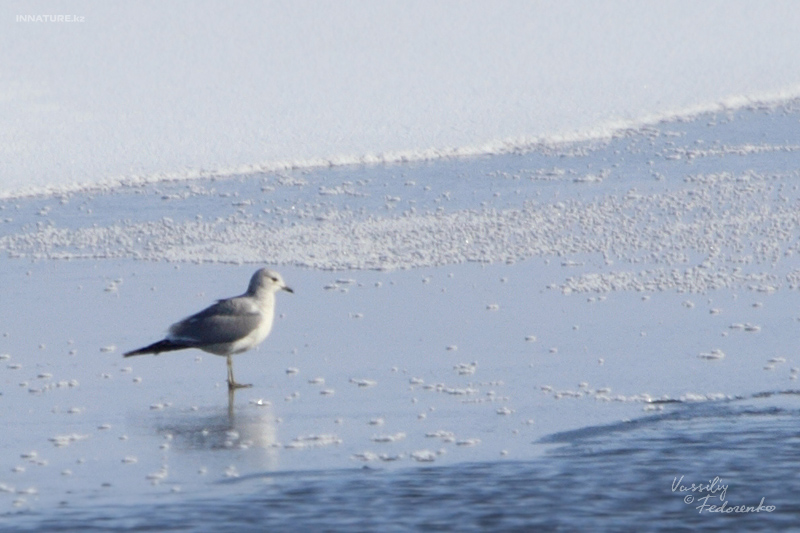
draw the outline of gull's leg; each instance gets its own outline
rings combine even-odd
[[[228,354],[227,359],[228,381],[228,386],[229,390],[232,390],[240,388],[245,388],[252,387],[252,384],[240,384],[235,382],[233,374],[232,363],[232,356]]]

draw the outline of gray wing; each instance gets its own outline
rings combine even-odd
[[[261,315],[257,307],[246,298],[237,297],[225,300],[221,300],[200,312],[172,325],[169,330],[169,339],[186,341],[198,346],[232,342],[245,337],[258,327],[261,320]]]

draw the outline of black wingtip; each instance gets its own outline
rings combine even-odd
[[[186,344],[172,341],[168,339],[164,339],[145,347],[124,353],[122,357],[126,357],[149,354],[158,354],[162,352],[173,351],[192,347]]]

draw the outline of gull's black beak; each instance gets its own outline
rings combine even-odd
[[[283,286],[282,289],[283,290],[290,293],[294,293],[293,289],[287,286]]]

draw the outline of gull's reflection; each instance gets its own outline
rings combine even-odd
[[[270,406],[251,403],[235,406],[235,390],[229,390],[227,406],[200,408],[194,410],[166,411],[155,422],[155,432],[171,439],[171,449],[176,450],[210,451],[217,450],[250,450],[247,454],[248,462],[255,460],[261,468],[271,469],[276,466],[278,448],[274,414]]]

